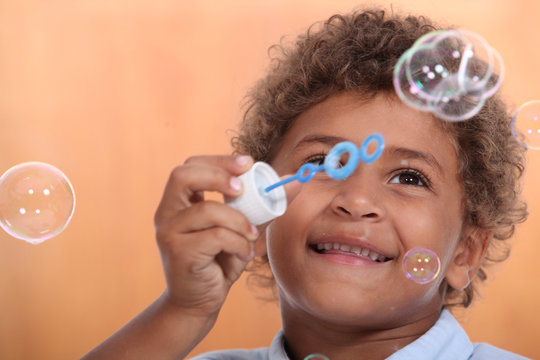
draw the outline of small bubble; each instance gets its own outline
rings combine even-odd
[[[532,150],[540,150],[540,122],[537,121],[540,114],[540,100],[534,100],[525,103],[518,108],[514,114],[512,120],[512,132],[517,141],[521,143],[522,146]]]
[[[434,280],[440,272],[440,261],[437,255],[429,249],[425,248],[415,248],[408,251],[403,258],[403,269],[407,277],[418,284],[425,284]]]

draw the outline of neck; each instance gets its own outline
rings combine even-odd
[[[294,360],[301,360],[310,354],[316,353],[325,355],[332,360],[351,359],[358,358],[374,360],[384,359],[417,339],[431,328],[440,316],[440,310],[424,314],[413,321],[408,321],[401,324],[391,324],[374,328],[349,324],[345,325],[303,314],[299,315],[297,311],[288,311],[282,308],[283,320],[283,327],[285,338],[285,348],[290,358]]]

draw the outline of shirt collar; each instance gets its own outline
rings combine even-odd
[[[469,359],[473,351],[473,345],[463,328],[448,310],[443,310],[440,317],[431,329],[419,338],[387,358],[387,360],[426,360],[430,359],[447,360],[456,360]]]
[[[464,360],[469,358],[473,351],[473,345],[465,332],[461,326],[451,313],[447,310],[443,310],[440,317],[434,325],[426,333],[416,340],[388,357],[387,360],[429,360],[433,359],[444,360]],[[269,359],[274,360],[287,360],[289,359],[285,351],[283,331],[282,328],[275,336],[269,349]]]

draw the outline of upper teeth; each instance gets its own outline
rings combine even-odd
[[[350,252],[355,254],[361,256],[367,257],[374,261],[384,261],[388,258],[378,253],[368,249],[356,246],[352,246],[344,244],[334,243],[317,243],[317,250],[340,250],[346,252]]]

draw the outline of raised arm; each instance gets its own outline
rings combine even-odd
[[[206,336],[214,324],[231,286],[238,278],[254,254],[253,249],[258,236],[257,231],[241,213],[224,204],[204,199],[204,191],[216,191],[228,196],[236,196],[242,192],[241,184],[236,177],[250,168],[252,161],[249,157],[219,156],[200,156],[191,158],[172,172],[155,216],[156,237],[162,260],[167,286],[162,295],[140,314],[97,347],[82,358],[86,360],[95,359],[182,359]]]

